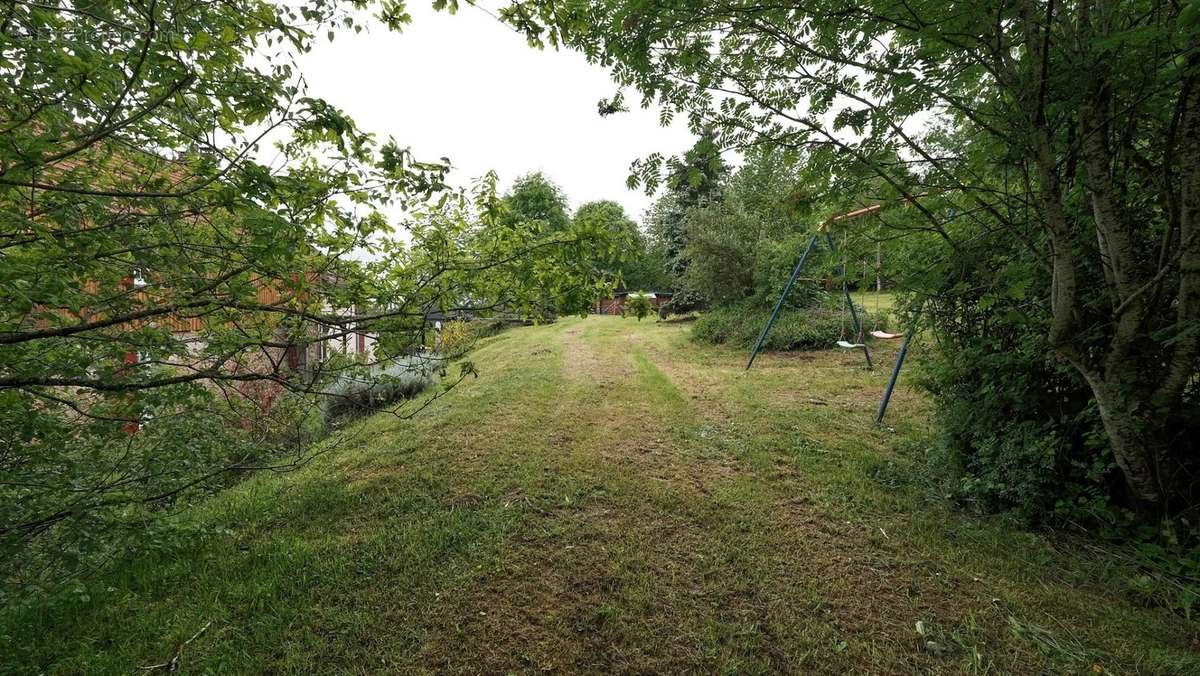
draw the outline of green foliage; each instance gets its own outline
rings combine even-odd
[[[836,310],[818,306],[799,309],[786,309],[781,312],[763,346],[764,350],[778,351],[789,350],[812,350],[833,348],[837,340],[851,329],[849,319]],[[770,310],[753,303],[745,303],[709,310],[701,315],[692,327],[692,338],[699,342],[730,345],[749,350],[753,348],[760,333],[770,317]],[[859,316],[868,327],[876,322],[876,318],[862,311]],[[880,319],[879,324],[884,327],[885,323]]]
[[[593,223],[570,223],[560,192],[540,176],[521,180],[503,207],[490,174],[472,190],[452,191],[444,182],[448,161],[422,162],[392,139],[377,141],[330,103],[308,95],[296,61],[320,38],[362,28],[363,10],[374,4],[392,29],[408,20],[399,4],[333,0],[193,2],[162,0],[150,3],[17,3],[4,10],[3,59],[10,77],[0,78],[0,248],[0,441],[6,450],[0,473],[0,592],[44,591],[137,546],[138,534],[157,531],[146,523],[257,468],[287,469],[317,451],[321,398],[340,383],[359,383],[368,400],[407,395],[386,373],[424,345],[425,317],[433,310],[537,317],[583,312],[610,286],[601,266],[619,262],[630,246],[625,236]],[[372,354],[344,360],[335,348],[364,333],[379,337]],[[409,238],[397,237],[384,212],[406,212]]]
[[[814,209],[818,189],[815,184],[818,178],[806,174],[796,155],[787,151],[764,145],[746,150],[743,163],[728,181],[727,194],[738,202],[740,209],[753,216],[759,222],[758,237],[770,241],[774,241],[798,232],[809,233],[816,224]]]
[[[610,200],[599,200],[585,203],[578,208],[572,220],[580,224],[611,231],[615,238],[622,238],[631,239],[638,235],[637,226],[626,214],[623,207],[617,202]]]
[[[691,208],[683,215],[687,244],[683,255],[690,263],[680,280],[681,287],[708,306],[724,306],[752,299],[767,307],[774,305],[814,230],[818,217],[809,198],[818,190],[819,181],[805,174],[788,153],[760,147],[748,153],[745,164],[730,177],[720,200]],[[804,275],[789,294],[788,303],[794,307],[805,307],[821,301],[824,295],[815,280],[825,278],[840,282],[836,269],[843,259],[857,259],[846,275],[852,285],[867,282],[862,276],[866,267],[857,260],[866,257],[861,251],[870,238],[860,236],[840,244],[839,256],[830,255],[824,240],[810,258]]]
[[[502,16],[538,44],[565,45],[612,69],[617,82],[668,109],[663,120],[686,116],[693,132],[712,135],[714,147],[768,146],[797,154],[817,191],[799,193],[825,217],[872,204],[882,207],[868,218],[832,221],[834,234],[862,230],[865,241],[847,245],[857,260],[879,251],[867,243],[904,241],[882,271],[898,288],[915,293],[909,316],[916,316],[924,298],[947,301],[932,325],[940,347],[987,359],[994,350],[1037,344],[1070,371],[1067,399],[1081,393],[1094,404],[1099,435],[1090,423],[1075,423],[1078,406],[1040,435],[1048,413],[1023,408],[1018,422],[986,414],[973,423],[979,445],[960,449],[970,465],[984,448],[999,472],[996,485],[1010,481],[1002,467],[1032,461],[1044,469],[1047,455],[1076,459],[1074,449],[1084,449],[1086,467],[1114,460],[1125,485],[1107,484],[1107,497],[1133,508],[1149,523],[1165,518],[1189,529],[1200,501],[1195,426],[1200,416],[1200,241],[1195,225],[1200,208],[1200,164],[1186,160],[1200,154],[1200,23],[1193,3],[1097,5],[1093,2],[980,4],[861,2],[773,5],[728,0],[648,4],[632,0],[596,0],[570,4],[529,0],[506,7]],[[1028,354],[991,374],[1001,400],[1056,386],[1060,375]],[[654,155],[635,165],[631,183],[651,186],[678,173]],[[944,382],[968,373],[949,354]],[[995,331],[1007,335],[1000,346],[987,344]],[[1026,496],[1038,490],[1011,487]]]
[[[665,252],[658,242],[640,236],[639,241],[640,247],[634,250],[627,261],[618,268],[622,281],[621,286],[627,289],[643,289],[657,291],[670,291],[673,287],[673,280],[667,272],[667,262]]]
[[[325,387],[323,391],[324,420],[327,425],[334,425],[388,407],[394,411],[398,410],[397,404],[414,397],[432,383],[439,364],[433,357],[415,357],[393,364],[365,377],[342,376]]]
[[[979,512],[1014,510],[1029,522],[1062,525],[1065,521],[1094,524],[1111,520],[1115,514],[1103,496],[1108,495],[1116,467],[1109,453],[1087,446],[1099,431],[1099,422],[1085,390],[1061,364],[1056,363],[1036,335],[1023,335],[992,322],[989,336],[958,341],[952,348],[924,355],[913,370],[919,384],[935,398],[942,448],[959,480],[955,493]]]
[[[540,172],[535,172],[518,178],[503,199],[503,213],[498,222],[503,225],[526,225],[538,223],[543,231],[558,232],[566,230],[569,223],[567,199],[561,188]]]
[[[1133,549],[1134,570],[1127,572],[1126,579],[1130,591],[1145,604],[1154,607],[1166,607],[1190,620],[1200,613],[1200,548],[1193,548],[1189,551],[1176,545],[1166,546],[1152,542],[1140,542]]]
[[[755,253],[758,232],[757,221],[731,200],[693,208],[687,215],[687,244],[684,255],[690,261],[682,279],[684,287],[699,295],[710,306],[723,306],[738,302],[754,293]]]
[[[753,301],[761,307],[770,308],[778,301],[791,275],[811,236],[806,233],[783,238],[779,240],[765,240],[758,244],[754,273],[755,283]],[[833,300],[818,281],[822,276],[821,253],[816,253],[815,259],[806,264],[806,271],[792,287],[786,300],[786,307],[801,308],[819,305],[832,306]]]
[[[531,323],[532,319],[518,320],[511,316],[490,316],[488,317],[477,317],[470,320],[462,319],[443,322],[441,330],[436,331],[430,329],[427,346],[431,350],[442,360],[451,361],[463,357],[475,347],[479,340],[495,335],[516,323]]]
[[[617,281],[618,288],[637,288],[664,289],[669,287],[660,250],[652,246],[640,232],[635,222],[629,218],[620,204],[610,200],[598,200],[581,205],[571,220],[577,227],[610,233],[611,240],[619,244],[621,250],[609,260],[606,271]]]
[[[193,399],[181,407],[168,397],[154,397],[162,403],[144,406],[139,431],[130,435],[120,421],[84,426],[50,425],[44,420],[36,421],[45,436],[44,447],[21,439],[21,425],[6,426],[3,443],[35,455],[13,468],[6,476],[54,477],[57,481],[39,486],[6,486],[3,490],[5,523],[45,522],[43,531],[24,532],[29,540],[7,537],[0,541],[0,555],[7,564],[0,596],[7,603],[58,591],[63,581],[89,575],[99,563],[143,548],[163,546],[189,534],[175,534],[156,523],[163,504],[186,505],[192,500],[227,486],[241,474],[265,465],[283,470],[303,460],[300,456],[287,454],[283,449],[305,446],[321,433],[319,415],[311,400],[290,395],[277,398],[269,408],[251,399]],[[48,522],[45,518],[73,505],[78,511]],[[100,490],[82,490],[107,477],[109,483]],[[10,420],[16,408],[9,406],[0,410]],[[111,506],[96,507],[91,501],[104,498]]]
[[[672,158],[668,163],[670,170],[667,182],[667,190],[650,210],[648,228],[653,239],[661,248],[673,294],[670,304],[672,312],[683,313],[702,307],[708,302],[703,293],[687,283],[686,275],[691,262],[688,254],[689,236],[688,221],[694,209],[720,202],[728,171],[711,134],[703,133],[692,148],[679,158]],[[656,160],[655,167],[662,162]]]
[[[715,136],[711,131],[705,130],[699,137],[694,145],[679,158],[672,158],[668,163],[668,173],[666,185],[669,192],[677,197],[680,206],[685,209],[706,204],[721,199],[722,189],[728,175],[728,167],[721,155]]]
[[[957,483],[953,490],[962,502],[981,512],[1010,510],[1033,524],[1085,526],[1115,537],[1140,537],[1121,476],[1090,386],[1073,365],[1056,354],[1047,337],[1049,318],[1030,303],[1033,298],[1043,297],[1051,283],[1047,273],[1022,261],[1025,244],[968,223],[958,222],[949,225],[951,234],[973,241],[960,252],[961,259],[997,262],[996,268],[970,266],[958,269],[959,283],[947,289],[945,268],[906,273],[902,280],[909,287],[948,290],[933,297],[910,296],[906,304],[910,312],[919,308],[921,321],[939,338],[922,349],[914,372],[920,384],[935,399],[942,453]],[[1192,442],[1180,437],[1181,451]],[[937,246],[936,238],[927,238],[926,246]]]
[[[634,316],[639,321],[653,313],[654,309],[647,295],[643,292],[629,293],[622,308],[622,317]]]
[[[812,214],[804,177],[799,173],[794,158],[787,153],[758,148],[748,152],[744,166],[729,176],[723,163],[715,162],[721,173],[703,180],[704,191],[690,191],[680,184],[683,170],[677,168],[668,182],[668,191],[658,200],[649,214],[649,228],[655,242],[660,242],[676,294],[670,306],[677,311],[736,303],[748,297],[778,296],[771,290],[780,289],[804,244],[795,233],[810,231]],[[710,147],[711,140],[705,135],[679,166],[699,165],[700,147]],[[791,259],[782,273],[775,260],[781,245],[794,247],[783,257]],[[801,304],[808,302],[808,289],[800,290]]]
[[[352,4],[322,0],[287,4],[242,1],[200,5],[166,0],[149,4],[109,3],[86,8],[20,3],[5,14],[4,62],[23,64],[20,75],[0,79],[0,116],[7,121],[0,153],[0,236],[5,246],[0,266],[0,416],[8,458],[0,468],[0,593],[43,588],[132,547],[158,508],[191,499],[259,466],[297,463],[315,436],[312,393],[317,377],[294,364],[318,342],[369,328],[357,309],[385,305],[365,267],[344,255],[390,233],[380,211],[391,203],[426,199],[443,188],[444,163],[421,163],[391,140],[378,144],[339,109],[306,94],[293,62],[326,29],[355,27]],[[268,133],[279,142],[273,153],[259,153],[257,144]]]
[[[438,335],[437,348],[440,354],[448,358],[458,357],[466,353],[470,348],[475,338],[472,329],[471,324],[465,321],[457,320],[443,323]]]

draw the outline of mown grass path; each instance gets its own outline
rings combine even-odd
[[[258,477],[180,517],[200,535],[192,544],[130,559],[76,600],[41,611],[10,610],[0,630],[4,666],[16,672],[129,673],[178,655],[182,673],[442,672],[1001,673],[1183,673],[1200,671],[1196,626],[1163,610],[1138,607],[1121,589],[1119,570],[1050,537],[1021,531],[999,519],[975,519],[951,509],[929,483],[924,459],[929,447],[926,404],[907,387],[898,392],[887,429],[868,424],[895,348],[881,346],[877,371],[863,371],[859,355],[836,352],[764,356],[749,375],[740,373],[744,354],[689,343],[686,326],[595,317],[512,331],[487,340],[472,357],[484,373],[409,423],[382,414],[351,427],[335,449],[297,474]]]

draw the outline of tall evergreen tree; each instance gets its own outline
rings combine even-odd
[[[673,281],[675,295],[670,304],[675,311],[685,311],[698,308],[704,304],[703,296],[688,286],[686,276],[689,267],[688,250],[688,218],[693,210],[720,200],[729,169],[721,156],[713,134],[706,130],[689,150],[669,163],[670,168],[666,183],[666,193],[655,205],[651,227],[664,246],[667,270]]]

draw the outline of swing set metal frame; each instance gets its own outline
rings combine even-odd
[[[823,234],[831,255],[836,255],[837,249],[828,227],[837,222],[874,214],[883,209],[883,205],[879,204],[836,215],[825,221],[810,238],[805,249],[793,270],[766,324],[760,333],[744,370],[748,371],[752,366],[796,281]],[[875,423],[880,425],[885,414],[916,328],[915,321],[906,332],[875,417]],[[863,329],[851,295],[845,273],[846,266],[844,260],[838,267],[838,276],[842,278],[842,294],[851,317],[856,335],[863,336]],[[866,344],[853,344],[839,339],[839,346],[855,348],[862,348],[868,370],[873,368],[871,353]]]

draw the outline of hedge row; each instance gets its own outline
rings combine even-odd
[[[855,339],[851,318],[836,310],[819,308],[786,309],[781,312],[763,346],[764,350],[798,350],[831,348],[839,338]],[[703,313],[693,326],[692,339],[703,343],[722,344],[751,349],[770,316],[770,310],[755,306],[740,305],[719,308]],[[859,317],[867,328],[887,329],[883,319],[877,324],[874,316],[860,310]]]

